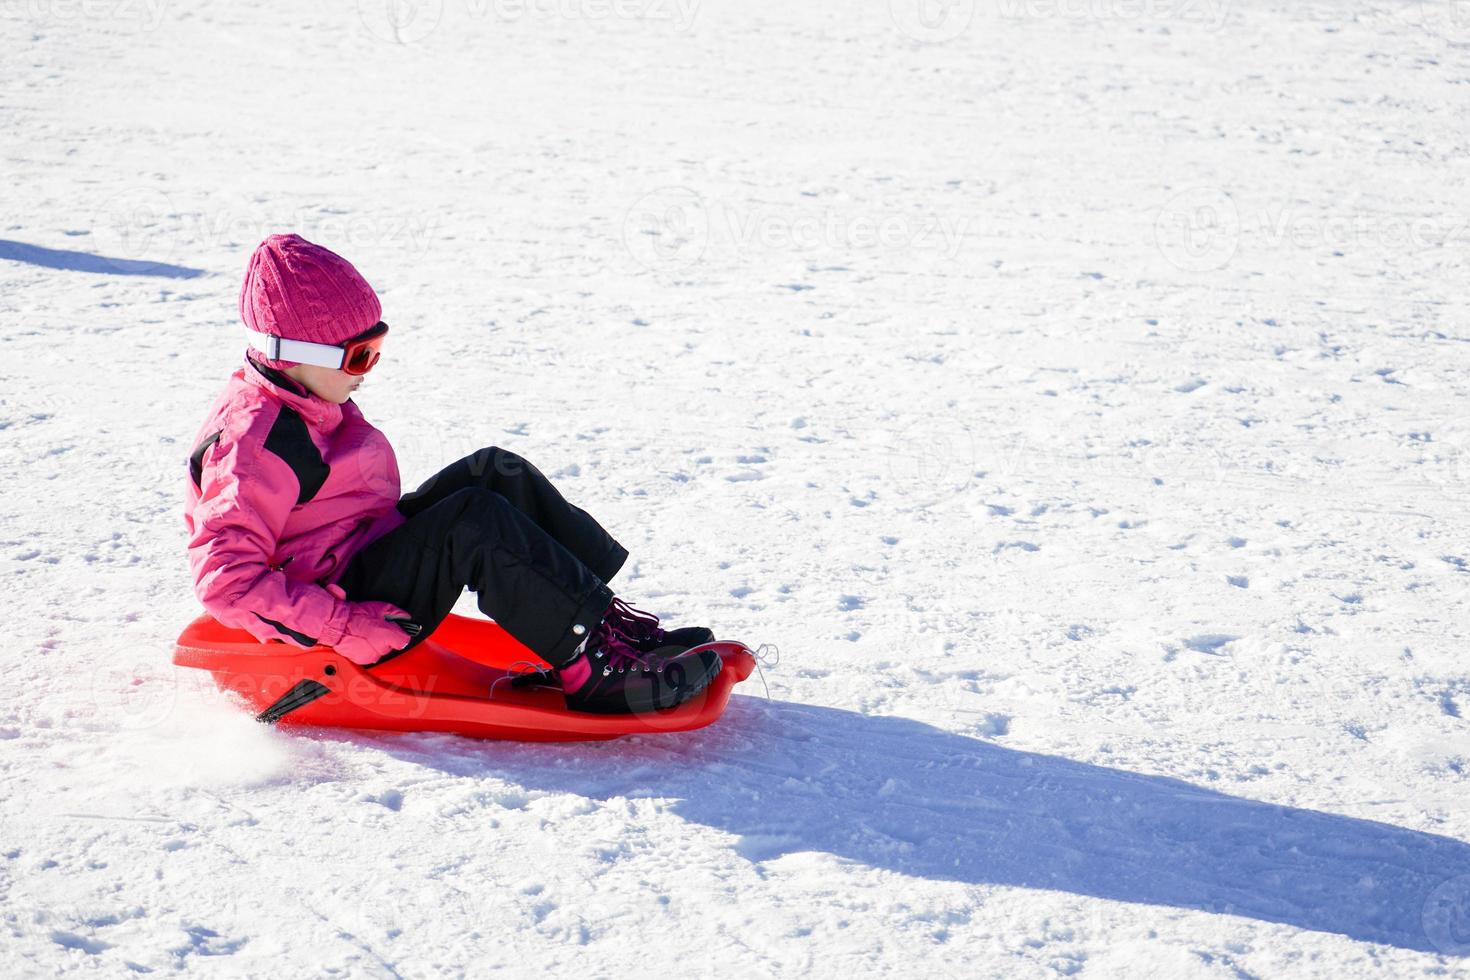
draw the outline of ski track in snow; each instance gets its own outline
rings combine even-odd
[[[11,631],[0,710],[0,972],[276,976],[592,975],[1043,977],[1470,976],[1470,788],[1466,371],[1470,26],[1455,3],[957,4],[938,21],[904,2],[646,4],[617,17],[564,6],[423,5],[393,40],[372,3],[0,7],[6,209],[0,244],[0,581]],[[487,443],[523,452],[633,551],[614,587],[638,605],[782,651],[765,701],[754,677],[719,724],[701,733],[569,747],[262,728],[167,657],[192,615],[180,513],[188,440],[243,349],[235,303],[244,258],[264,234],[290,229],[343,252],[377,285],[394,335],[357,401],[395,443],[406,484]]]

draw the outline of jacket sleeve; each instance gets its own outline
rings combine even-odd
[[[189,542],[195,593],[207,611],[223,624],[244,629],[262,641],[283,640],[307,647],[319,642],[334,647],[343,636],[351,605],[315,583],[291,580],[271,560],[289,514],[297,501],[300,483],[289,465],[246,431],[237,441],[220,440],[206,452],[201,470],[200,499],[194,511],[194,529]]]

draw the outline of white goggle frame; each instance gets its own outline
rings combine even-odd
[[[273,360],[285,360],[328,368],[338,369],[342,367],[346,352],[344,347],[299,341],[253,331],[247,328],[246,332],[251,347]]]

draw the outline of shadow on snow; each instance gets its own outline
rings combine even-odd
[[[907,719],[736,697],[725,719],[704,732],[569,746],[479,742],[438,735],[371,738],[382,749],[408,761],[458,775],[499,777],[529,788],[591,797],[673,797],[673,810],[685,819],[739,836],[738,851],[753,862],[814,850],[916,878],[1055,890],[1113,900],[1243,916],[1407,949],[1454,954],[1470,953],[1470,878],[1433,894],[1445,881],[1470,874],[1470,844],[1372,821],[1238,798],[1166,777],[1145,775],[1002,747]]]
[[[148,276],[184,279],[202,276],[205,270],[157,262],[105,257],[85,252],[47,248],[10,240],[0,240],[0,259],[27,263],[54,269],[116,275]]]

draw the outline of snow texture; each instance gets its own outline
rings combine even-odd
[[[1470,977],[1469,424],[1466,419],[1470,11],[1462,1],[676,0],[376,3],[18,0],[0,5],[0,170],[7,189],[0,248],[0,587],[9,630],[0,701],[0,975],[475,976]],[[346,254],[379,289],[393,335],[357,401],[395,443],[408,485],[462,454],[495,443],[533,459],[634,552],[615,587],[636,605],[782,651],[766,701],[754,677],[711,730],[568,747],[265,728],[169,657],[174,636],[193,615],[180,511],[189,439],[244,347],[234,304],[246,255],[275,231],[295,231]]]

